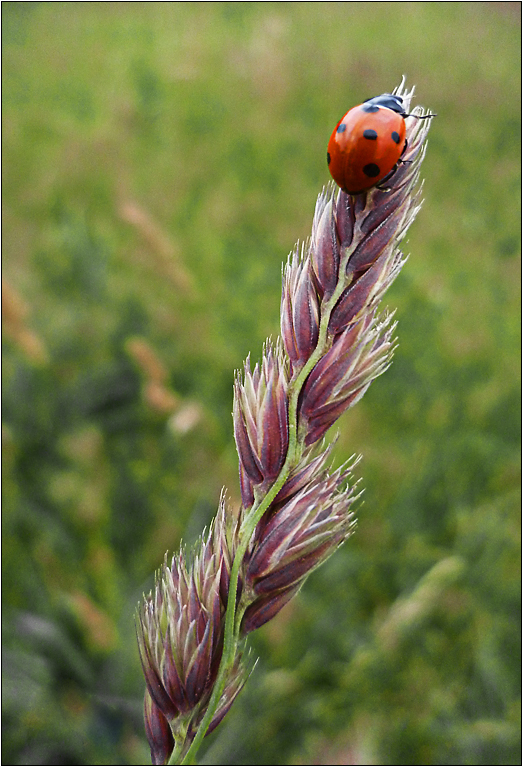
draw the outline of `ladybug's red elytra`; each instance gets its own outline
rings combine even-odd
[[[391,177],[399,164],[407,146],[405,117],[424,119],[435,116],[431,113],[423,116],[406,114],[401,96],[386,93],[367,100],[347,112],[334,129],[328,144],[327,160],[330,173],[337,184],[348,194],[357,194],[366,190]]]

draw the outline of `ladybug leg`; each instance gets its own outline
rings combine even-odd
[[[406,138],[402,152],[398,161],[398,164],[409,164],[413,162],[414,161],[408,160],[403,160],[402,158],[406,151],[408,144],[407,140]]]
[[[414,161],[408,160],[401,159],[405,153],[408,146],[408,141],[406,139],[399,159],[394,167],[376,186],[377,189],[388,192],[391,191],[391,187],[387,186],[382,186],[384,182],[386,182],[390,180],[398,169],[399,165],[410,164]]]
[[[391,187],[387,186],[386,187],[382,186],[384,182],[388,181],[392,178],[396,171],[398,167],[397,163],[394,168],[381,180],[379,184],[375,185],[375,188],[384,191],[388,192],[391,191]]]
[[[402,157],[407,149],[408,143],[406,139],[402,150],[401,155],[399,159],[394,167],[376,186],[377,189],[388,192],[391,191],[391,187],[387,186],[382,186],[384,182],[386,182],[390,180],[396,172],[400,164],[409,164],[414,161],[408,160],[403,160]]]

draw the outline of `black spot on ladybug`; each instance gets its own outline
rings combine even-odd
[[[366,139],[372,140],[376,140],[378,137],[378,135],[376,131],[372,129],[365,129],[363,133],[363,137]]]
[[[341,133],[345,131],[346,127],[346,124],[342,123],[338,126],[337,131],[337,133]]]
[[[363,167],[363,171],[366,176],[373,178],[379,176],[380,170],[378,166],[374,163],[369,163]]]
[[[391,137],[393,141],[397,144],[401,143],[400,142],[400,135],[395,131],[394,131],[391,133]]]
[[[331,161],[330,153],[328,151],[327,156],[327,164],[329,165]]]
[[[378,111],[380,107],[370,103],[364,103],[361,107],[362,111],[366,112],[367,113],[374,113]]]

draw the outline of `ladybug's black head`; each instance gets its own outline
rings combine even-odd
[[[403,105],[402,97],[392,94],[386,93],[369,99],[364,102],[364,108],[367,112],[367,108],[369,104],[369,111],[376,112],[378,107],[385,107],[403,116],[406,114]]]

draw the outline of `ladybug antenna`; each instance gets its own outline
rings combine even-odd
[[[409,117],[413,117],[417,119],[422,120],[437,116],[437,114],[435,113],[428,113],[425,115],[409,114],[403,115],[404,118]]]

